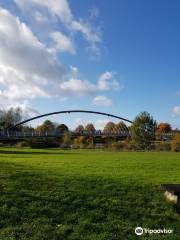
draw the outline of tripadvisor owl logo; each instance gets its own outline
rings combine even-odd
[[[153,229],[138,227],[135,228],[135,233],[136,235],[149,234],[172,234],[173,232],[173,230],[171,229],[164,229],[166,228],[162,229]]]
[[[135,234],[138,235],[142,235],[143,233],[143,228],[139,227],[136,227],[135,230]]]

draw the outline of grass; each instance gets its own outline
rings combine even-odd
[[[175,207],[172,203],[168,203],[165,199],[160,185],[163,183],[180,183],[180,154],[168,152],[164,153],[158,153],[150,152],[146,153],[85,151],[39,150],[4,148],[0,148],[0,240],[19,240],[23,239],[32,240],[62,240],[66,239],[70,240],[106,240],[147,239],[180,239],[180,215],[176,214]],[[134,235],[134,230],[136,226],[152,229],[165,228],[174,230],[173,235],[142,235],[141,237]]]

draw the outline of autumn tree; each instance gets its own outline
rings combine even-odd
[[[172,131],[171,125],[168,123],[162,123],[158,124],[156,131],[156,139],[160,140],[161,138],[162,140],[162,134],[168,133]]]
[[[131,136],[132,140],[137,147],[143,149],[144,149],[148,148],[151,144],[151,143],[155,138],[156,121],[153,118],[148,112],[141,112],[135,119],[131,127]]]
[[[75,132],[78,133],[83,133],[84,132],[84,128],[83,125],[80,125],[76,127]]]
[[[114,129],[115,133],[118,133],[122,131],[128,131],[128,129],[126,125],[122,120],[121,122],[120,122],[116,124],[115,123]]]
[[[86,125],[84,130],[89,133],[95,133],[96,130],[93,124],[91,123],[90,123]]]
[[[115,127],[116,125],[112,122],[108,122],[105,126],[103,130],[104,133],[113,133],[115,131]]]

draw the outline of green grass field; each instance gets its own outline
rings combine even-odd
[[[67,239],[80,240],[84,239],[89,240],[110,240],[143,239],[180,239],[180,216],[175,211],[175,206],[165,200],[161,186],[162,183],[180,183],[180,153],[157,153],[151,152],[147,153],[84,151],[39,150],[0,148],[0,239],[3,240],[25,239],[30,240],[60,240]],[[149,235],[135,236],[134,231],[136,226],[153,229],[164,228],[175,230],[172,235]]]

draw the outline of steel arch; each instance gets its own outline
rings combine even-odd
[[[69,113],[88,113],[93,114],[102,115],[118,119],[129,123],[133,123],[133,122],[125,118],[120,117],[116,115],[111,114],[97,111],[83,110],[66,110],[64,111],[58,111],[44,114],[33,117],[20,122],[9,128],[8,130],[11,130],[28,122],[41,118],[53,115]]]

